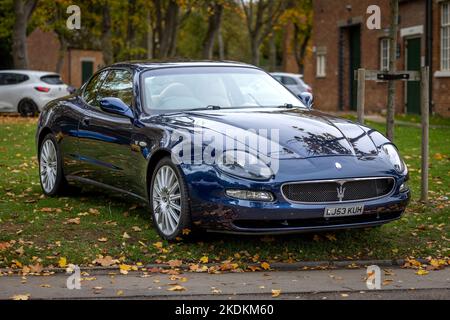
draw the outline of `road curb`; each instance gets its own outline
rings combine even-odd
[[[365,268],[371,265],[376,265],[380,267],[400,267],[404,265],[406,261],[405,259],[394,259],[392,260],[355,260],[333,261],[307,261],[291,263],[279,263],[275,262],[270,264],[270,270],[262,270],[260,264],[250,264],[247,266],[259,267],[261,272],[291,271],[312,270],[341,269],[352,269]],[[138,269],[159,269],[164,270],[177,269],[189,272],[190,264],[182,264],[180,267],[174,268],[166,264],[146,264]],[[80,267],[81,272],[94,272],[98,273],[103,272],[115,272],[119,271],[119,266],[109,267],[96,267]],[[43,272],[62,273],[66,273],[66,268],[44,268]],[[209,267],[219,267],[223,264],[217,263],[211,263],[203,265]],[[7,274],[13,270],[10,269],[0,269],[0,274]],[[426,264],[429,262],[425,259],[414,259],[422,264]],[[14,270],[15,273],[21,270]]]

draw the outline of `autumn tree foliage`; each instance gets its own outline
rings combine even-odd
[[[302,65],[311,34],[312,14],[311,0],[128,0],[80,0],[75,3],[81,8],[81,30],[70,30],[66,28],[67,6],[75,4],[68,0],[0,0],[0,46],[5,57],[0,64],[0,68],[14,67],[27,68],[26,37],[36,28],[55,33],[60,43],[60,51],[55,66],[55,71],[60,71],[64,61],[65,53],[68,47],[103,50],[105,64],[123,60],[184,58],[197,59],[225,59],[245,61],[264,66],[270,64],[274,69],[283,55],[282,40],[286,24],[294,24],[295,32],[292,44],[298,64]]]

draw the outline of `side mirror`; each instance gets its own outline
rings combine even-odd
[[[100,100],[100,107],[103,111],[114,114],[127,117],[131,119],[134,119],[134,115],[132,111],[129,106],[124,103],[121,99],[112,97],[108,97]]]
[[[314,104],[314,99],[312,94],[308,92],[304,92],[299,95],[300,100],[310,109],[312,109]]]

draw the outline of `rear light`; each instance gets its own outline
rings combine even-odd
[[[40,92],[44,92],[46,93],[50,91],[50,88],[39,86],[34,88],[36,89],[36,90]]]

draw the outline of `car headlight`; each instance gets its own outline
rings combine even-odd
[[[257,157],[249,153],[244,151],[234,150],[230,150],[224,152],[217,162],[218,168],[223,171],[232,175],[252,180],[268,180],[274,175],[272,171],[268,165],[263,161]]]
[[[388,157],[388,158],[393,165],[397,172],[402,173],[406,170],[406,166],[404,162],[401,158],[398,151],[394,145],[390,144],[385,144],[382,148],[385,153]]]

